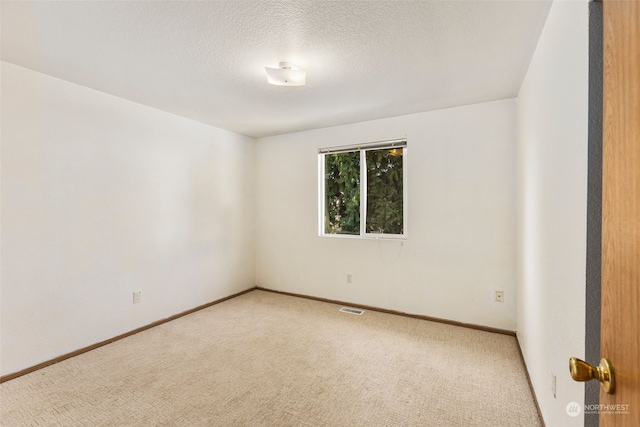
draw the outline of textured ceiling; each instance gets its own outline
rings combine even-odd
[[[551,4],[545,1],[113,1],[1,1],[2,59],[52,76],[245,135],[257,137],[349,123],[513,97],[517,94]],[[306,87],[277,87],[266,84],[265,66],[275,67],[285,60],[307,69]]]

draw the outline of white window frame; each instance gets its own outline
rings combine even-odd
[[[408,150],[407,138],[374,142],[356,145],[329,147],[318,149],[318,163],[319,177],[318,197],[319,237],[332,237],[354,239],[406,240],[408,236]],[[403,148],[403,234],[371,233],[366,232],[367,198],[367,184],[366,151],[384,149]],[[325,155],[359,151],[360,157],[360,235],[349,234],[325,233]]]

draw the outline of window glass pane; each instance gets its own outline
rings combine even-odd
[[[388,149],[370,150],[366,151],[367,185],[367,198],[366,233],[403,234],[403,148],[392,148]]]
[[[325,233],[332,234],[360,234],[360,151],[329,154],[325,154]]]

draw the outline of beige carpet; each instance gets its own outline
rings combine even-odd
[[[541,426],[514,337],[370,311],[361,316],[338,312],[340,306],[256,290],[190,315],[0,385],[0,420],[2,426],[383,426]]]

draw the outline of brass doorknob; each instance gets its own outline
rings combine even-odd
[[[601,359],[599,366],[595,367],[577,358],[573,357],[570,360],[570,370],[572,378],[576,381],[584,382],[596,379],[601,382],[606,393],[611,394],[615,394],[615,379],[614,370],[609,360],[605,358]]]

